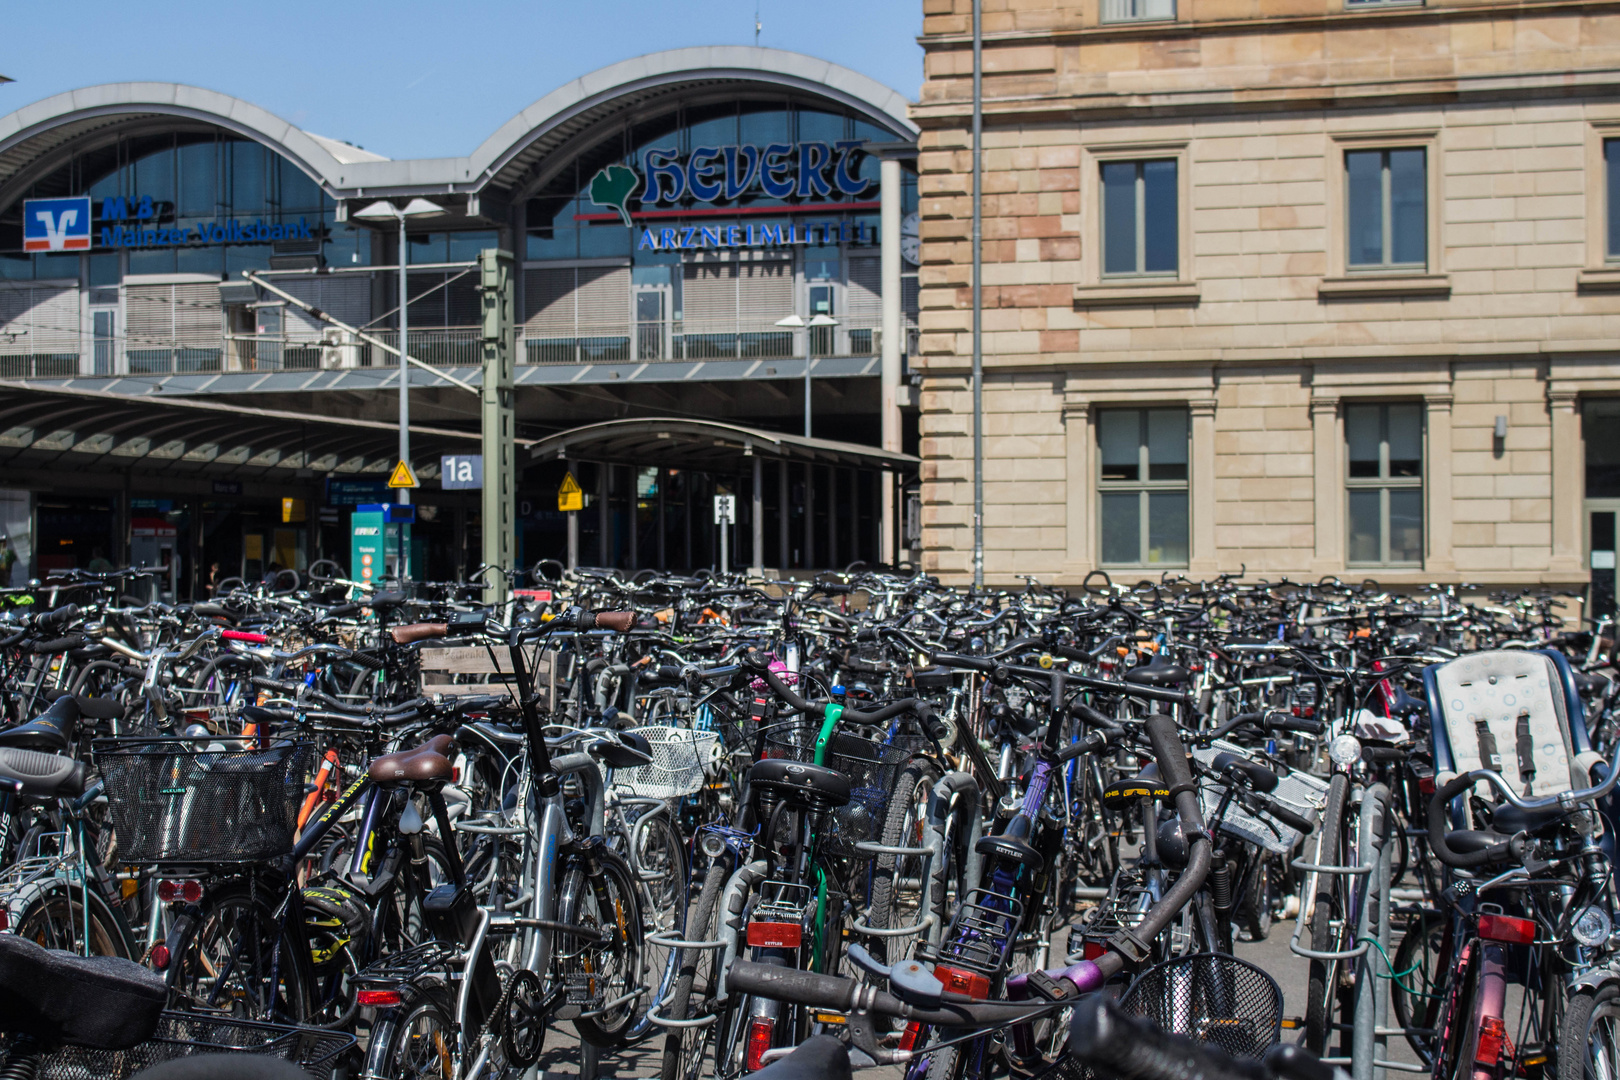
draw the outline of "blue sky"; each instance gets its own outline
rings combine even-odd
[[[464,155],[519,110],[571,78],[624,58],[683,45],[753,44],[756,0],[478,0],[465,6],[406,0],[389,4],[302,0],[159,0],[155,4],[22,0],[7,5],[0,72],[17,81],[0,86],[0,114],[61,91],[104,82],[155,80],[194,84],[251,101],[303,128],[396,158]],[[813,54],[859,71],[915,100],[921,81],[921,0],[758,0],[761,45]]]

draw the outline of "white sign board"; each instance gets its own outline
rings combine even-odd
[[[736,497],[730,494],[714,495],[714,524],[731,524],[735,522],[735,515]]]

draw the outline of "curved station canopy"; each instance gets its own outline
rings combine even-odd
[[[918,457],[864,445],[785,434],[715,422],[672,418],[612,420],[586,425],[536,441],[529,450],[536,461],[576,458],[631,465],[656,463],[664,467],[702,470],[718,473],[737,472],[750,457],[801,464],[886,470],[906,474],[916,473],[921,462]]]

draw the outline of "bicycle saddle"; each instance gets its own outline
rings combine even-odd
[[[0,747],[0,786],[13,785],[22,797],[47,799],[61,797],[74,798],[84,793],[87,781],[87,767],[85,763],[66,756],[13,747]]]
[[[780,796],[812,802],[831,808],[847,805],[851,797],[851,783],[847,776],[831,768],[782,758],[768,758],[753,765],[746,777],[751,789],[768,791]]]
[[[49,753],[64,753],[69,750],[75,736],[80,714],[77,702],[70,695],[57,698],[39,717],[28,723],[0,731],[0,748],[21,748]]]
[[[1533,833],[1554,823],[1567,816],[1567,811],[1555,806],[1537,810],[1525,810],[1510,804],[1505,803],[1493,808],[1491,822],[1494,831],[1506,834],[1514,834],[1520,832]]]
[[[168,996],[164,977],[127,959],[100,956],[82,957],[66,952],[49,950],[16,935],[0,934],[0,1029],[33,1036],[48,1047],[65,1044],[112,1050],[128,1048],[152,1038]]]
[[[1185,667],[1174,664],[1150,664],[1130,668],[1122,677],[1125,682],[1141,685],[1160,687],[1174,686],[1188,682],[1191,676]]]
[[[378,784],[430,784],[451,780],[453,767],[447,755],[455,749],[454,739],[448,735],[438,735],[415,748],[378,756],[372,760],[368,768],[369,777]]]
[[[762,1070],[752,1075],[757,1080],[850,1080],[852,1072],[848,1047],[834,1036],[816,1035],[806,1040],[786,1056],[769,1064]]]
[[[1040,869],[1045,863],[1043,856],[1023,837],[1012,831],[1020,817],[1016,817],[1009,823],[1008,830],[1001,834],[981,837],[974,847],[978,854],[1002,857],[1032,869]],[[1025,827],[1029,819],[1024,817]]]
[[[1262,764],[1229,752],[1220,752],[1213,758],[1212,765],[1216,770],[1223,773],[1230,769],[1234,769],[1242,774],[1252,788],[1259,793],[1269,793],[1278,786],[1279,778],[1273,770]]]

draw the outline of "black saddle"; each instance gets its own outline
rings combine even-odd
[[[1175,664],[1151,664],[1132,667],[1122,676],[1125,682],[1141,685],[1160,687],[1169,687],[1183,684],[1189,681],[1190,674],[1185,667]]]
[[[85,763],[66,756],[13,747],[0,748],[0,788],[10,787],[23,797],[45,799],[62,797],[74,798],[84,793],[87,783],[87,767]]]
[[[64,753],[69,750],[75,738],[81,713],[76,700],[69,695],[57,699],[35,720],[0,732],[0,748],[20,748],[54,754]]]
[[[126,1049],[152,1038],[168,996],[164,977],[127,959],[100,956],[86,957],[42,947],[16,935],[0,933],[0,1030],[33,1036],[48,1047],[66,1044],[109,1050]]]
[[[1492,812],[1491,824],[1495,831],[1506,834],[1515,834],[1520,832],[1533,833],[1557,822],[1567,815],[1567,811],[1557,806],[1536,810],[1524,810],[1510,804],[1505,803],[1496,807]]]
[[[782,758],[768,758],[753,765],[747,775],[747,781],[751,790],[768,792],[778,796],[812,803],[829,808],[841,807],[849,803],[851,796],[851,783],[847,776],[831,768]]]
[[[1008,832],[1000,835],[984,836],[975,845],[976,852],[983,855],[1004,858],[1033,870],[1041,868],[1044,864],[1043,856],[1023,837]]]

